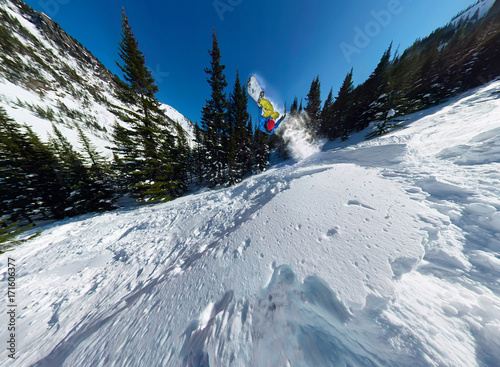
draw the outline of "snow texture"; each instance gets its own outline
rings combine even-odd
[[[16,259],[18,278],[17,360],[9,360],[5,351],[0,356],[1,366],[431,366],[500,366],[500,100],[500,82],[496,81],[430,109],[409,116],[404,128],[365,142],[363,132],[342,143],[332,143],[226,189],[197,193],[169,203],[128,208],[104,214],[89,214],[40,227],[42,235],[0,256],[1,293],[6,295],[7,257]],[[0,312],[0,325],[7,325],[6,312]],[[8,340],[6,327],[1,329],[0,340]]]

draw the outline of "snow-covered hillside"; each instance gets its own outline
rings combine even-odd
[[[110,146],[110,136],[117,117],[111,111],[115,106],[125,107],[114,95],[117,88],[115,78],[90,52],[64,32],[60,27],[44,14],[35,11],[22,2],[7,0],[0,0],[0,26],[9,31],[11,50],[1,48],[0,57],[3,61],[0,67],[0,107],[5,108],[8,114],[19,123],[29,125],[46,141],[48,133],[53,133],[52,122],[56,125],[71,142],[78,146],[77,132],[75,124],[81,127],[101,152],[111,156],[111,152],[104,147]],[[163,105],[167,116],[178,123],[188,133],[188,137],[194,138],[192,122],[170,106]]]
[[[1,286],[6,287],[8,257],[15,260],[17,296],[16,361],[10,360],[4,347],[0,364],[12,366],[484,366],[500,366],[500,82],[496,81],[431,109],[410,116],[405,128],[379,138],[364,142],[361,134],[340,145],[333,143],[304,159],[287,162],[231,188],[195,194],[167,203],[69,219],[40,228],[42,235],[0,256]],[[8,325],[4,291],[0,325]],[[0,340],[8,341],[7,328],[2,327]]]
[[[43,95],[14,84],[0,78],[0,107],[4,108],[9,116],[19,123],[29,126],[47,142],[49,134],[54,134],[52,124],[56,126],[75,146],[79,147],[78,136],[75,124],[83,128],[87,135],[100,151],[109,157],[113,157],[110,149],[111,141],[112,126],[118,121],[117,117],[112,113],[106,105],[92,102],[87,105],[83,105],[76,99],[69,95],[63,96],[55,91],[50,91]],[[171,106],[163,104],[163,109],[168,117],[179,123],[187,134],[192,146],[194,139],[194,124]],[[53,111],[54,118],[48,118],[46,114],[39,111]],[[111,96],[106,98],[113,98],[113,104],[120,105],[119,101]],[[71,119],[72,114],[77,116]]]
[[[492,7],[496,0],[478,0],[477,3],[471,6],[463,12],[457,15],[451,22],[451,24],[456,25],[463,21],[470,20],[474,21],[483,17]]]

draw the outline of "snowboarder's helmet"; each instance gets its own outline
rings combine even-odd
[[[272,118],[267,122],[267,126],[266,127],[269,132],[272,131],[275,126],[275,122]]]

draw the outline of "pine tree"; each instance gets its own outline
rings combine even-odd
[[[0,255],[8,251],[13,247],[17,245],[25,242],[39,235],[42,232],[37,232],[36,234],[24,239],[20,240],[13,240],[17,237],[22,233],[35,225],[31,223],[25,226],[21,226],[18,222],[10,222],[8,217],[0,220]]]
[[[244,175],[251,174],[253,169],[253,164],[255,157],[255,153],[253,149],[253,143],[254,137],[252,120],[250,116],[245,129],[245,145],[247,148],[247,153],[244,159]]]
[[[270,136],[259,130],[256,130],[254,137],[255,164],[256,169],[259,171],[265,171],[269,165],[270,156],[269,145],[269,137]]]
[[[140,200],[146,201],[157,200],[167,200],[177,193],[179,183],[173,178],[173,172],[172,157],[175,140],[171,132],[166,118],[155,95],[158,90],[150,70],[146,67],[144,54],[139,50],[137,41],[133,33],[124,9],[122,15],[122,38],[119,44],[119,55],[123,62],[123,66],[117,63],[123,74],[125,81],[121,86],[119,98],[130,106],[129,110],[116,111],[121,120],[129,126],[115,125],[114,134],[117,165],[129,179],[128,184],[134,195]]]
[[[155,96],[158,91],[158,87],[156,86],[151,72],[145,65],[145,58],[143,54],[139,49],[138,43],[133,33],[127,16],[124,9],[122,12],[122,38],[119,44],[119,55],[125,65],[117,64],[122,72],[126,83],[125,91],[120,96],[123,100],[128,102],[138,109],[130,116],[132,119],[128,121],[136,124],[135,129],[139,133],[143,147],[145,157],[152,158],[156,158],[156,128],[155,123],[158,123],[159,115],[159,104]]]
[[[370,122],[382,116],[382,115],[388,108],[388,102],[391,92],[389,89],[389,70],[391,63],[391,57],[392,43],[384,53],[379,63],[368,79],[360,86],[356,92],[356,97],[358,104],[356,121],[353,125],[353,129],[360,131],[367,127]]]
[[[330,135],[329,132],[332,129],[333,121],[332,107],[334,102],[333,97],[333,87],[329,93],[327,99],[326,99],[321,112],[321,117],[320,134],[327,137]]]
[[[228,185],[232,185],[240,181],[241,173],[242,169],[240,163],[238,159],[238,153],[237,149],[239,138],[237,135],[237,130],[239,130],[237,121],[237,117],[235,116],[235,112],[237,108],[235,98],[237,98],[235,95],[235,90],[229,97],[227,116],[229,138],[228,142],[227,151],[227,168],[226,179]],[[239,78],[238,74],[236,78]]]
[[[331,139],[340,138],[345,141],[349,133],[353,129],[352,124],[352,112],[353,84],[352,80],[353,76],[353,69],[352,69],[346,76],[335,101],[331,107],[331,116],[333,120],[330,128],[327,132],[327,136]]]
[[[312,129],[315,133],[318,133],[320,124],[321,116],[321,93],[320,89],[321,87],[319,79],[319,74],[311,84],[310,90],[307,96],[307,105],[305,110],[307,114],[310,121],[310,125]]]
[[[290,109],[290,115],[293,116],[297,114],[298,114],[299,107],[298,106],[298,99],[299,98],[295,97]]]
[[[85,134],[79,125],[75,124],[76,129],[78,134],[78,138],[79,142],[83,148],[86,158],[83,159],[87,166],[88,166],[100,176],[105,174],[107,163],[105,158],[98,151],[94,144],[90,140]]]
[[[392,42],[387,50],[383,54],[377,66],[374,71],[367,80],[367,84],[375,90],[379,91],[383,91],[386,86],[388,82],[388,73],[389,67],[391,63],[390,58],[391,58]]]
[[[32,129],[25,125],[24,130],[26,131],[11,137],[14,144],[11,145],[12,150],[12,154],[18,156],[17,164],[23,182],[21,184],[26,190],[28,202],[23,210],[39,217],[61,219],[67,216],[67,209],[71,209],[68,200],[70,192],[61,169],[61,165],[52,149],[42,142],[38,136]]]
[[[22,127],[7,116],[4,110],[0,109],[0,204],[0,217],[7,217],[12,222],[25,221],[32,224],[39,219],[58,219],[91,211],[111,209],[111,193],[104,190],[93,180],[88,167],[86,167],[81,154],[77,152],[57,127],[53,126],[54,136],[50,138],[49,144],[43,143],[38,136],[27,126]]]
[[[202,130],[196,122],[194,130],[195,136],[195,146],[193,152],[193,166],[194,164],[193,174],[197,184],[201,186],[206,181],[205,177],[207,164],[206,159],[207,156],[205,148],[204,134]]]
[[[224,74],[225,65],[221,65],[221,55],[216,35],[214,29],[213,34],[213,42],[212,49],[209,53],[211,58],[211,67],[204,70],[208,76],[207,80],[212,90],[210,98],[203,109],[201,122],[204,135],[203,140],[205,149],[207,154],[206,161],[206,179],[209,187],[213,188],[218,185],[224,185],[227,181],[227,171],[230,142],[229,126],[228,121],[228,105],[226,95],[224,90],[227,86],[226,78]]]
[[[113,162],[112,169],[119,172],[116,183],[119,192],[124,193],[128,191],[130,187],[134,184],[136,180],[134,174],[140,167],[141,163],[139,159],[139,153],[135,139],[134,131],[116,122],[113,127],[112,136],[112,140],[114,143],[113,154],[114,158]]]
[[[118,192],[118,188],[114,183],[116,178],[110,168],[109,162],[99,153],[97,149],[92,143],[79,126],[75,124],[78,133],[79,141],[83,148],[83,154],[82,159],[84,164],[87,168],[87,173],[92,184],[90,192],[92,195],[91,211],[106,211],[114,208],[113,204],[116,198]]]
[[[32,191],[28,184],[28,173],[23,170],[22,164],[24,160],[23,153],[21,149],[23,144],[26,144],[26,135],[22,133],[21,126],[9,117],[4,109],[0,106],[0,217],[10,218],[11,221],[26,220],[30,223],[34,223],[32,219],[33,211]]]
[[[174,150],[172,155],[173,159],[173,171],[174,175],[173,178],[177,184],[178,190],[177,194],[181,195],[188,191],[189,183],[189,177],[191,153],[187,138],[186,132],[178,122],[172,122],[176,132],[174,146]]]
[[[67,204],[66,215],[71,216],[92,211],[89,201],[87,199],[87,194],[91,189],[91,184],[89,175],[87,169],[84,165],[82,156],[75,151],[71,143],[66,139],[58,128],[54,124],[52,125],[55,137],[50,137],[49,141],[52,149],[55,153],[59,162],[59,174],[68,190],[69,194],[67,200]]]
[[[233,92],[230,97],[229,107],[229,118],[231,139],[230,146],[230,184],[240,181],[250,171],[252,156],[252,131],[250,121],[250,116],[248,112],[248,98],[245,89],[242,87],[239,76],[239,71],[237,71],[236,79]]]

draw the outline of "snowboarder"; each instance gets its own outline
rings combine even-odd
[[[279,120],[275,120],[280,116],[279,112],[275,111],[271,103],[265,98],[261,98],[259,102],[258,101],[260,115],[259,116],[259,129],[264,132],[270,135],[276,130],[283,120],[285,116],[282,116]]]
[[[278,127],[284,119],[286,115],[286,113],[277,121],[276,121],[280,115],[278,111],[275,111],[273,105],[268,99],[264,98],[265,94],[256,80],[255,76],[252,75],[249,79],[247,86],[248,91],[249,95],[253,98],[259,107],[259,122],[258,126],[260,130],[270,135],[273,134]]]

